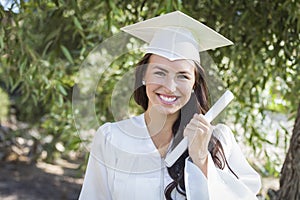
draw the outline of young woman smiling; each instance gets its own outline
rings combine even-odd
[[[144,57],[137,65],[135,76],[135,83],[134,100],[143,108],[145,112],[137,116],[113,123],[107,122],[98,129],[93,142],[80,199],[115,199],[138,199],[154,200],[161,199],[174,200],[186,199],[190,200],[203,199],[256,199],[256,195],[260,188],[260,177],[248,163],[235,140],[231,131],[224,123],[213,126],[205,119],[204,114],[209,110],[208,90],[204,70],[200,65],[199,51],[231,44],[227,39],[195,20],[178,11],[126,27],[123,30],[150,43]],[[166,167],[164,159],[185,135],[188,139],[188,150],[170,167]]]

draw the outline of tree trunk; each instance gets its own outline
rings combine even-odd
[[[276,197],[271,198],[273,199],[280,200],[299,200],[300,198],[300,103],[299,105],[295,123],[292,136],[290,142],[290,146],[287,154],[281,171],[280,184],[280,188],[276,193]]]

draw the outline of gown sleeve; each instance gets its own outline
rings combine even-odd
[[[197,166],[193,164],[190,158],[186,158],[185,174],[186,194],[188,200],[195,200],[200,198],[209,200],[228,199],[255,200],[257,199],[256,195],[259,191],[261,186],[261,182],[259,174],[249,165],[235,139],[229,127],[221,124],[215,127],[214,134],[220,141],[224,150],[225,156],[231,168],[238,177],[238,178],[231,173],[228,168],[222,170],[215,166],[211,156],[208,157],[208,166],[207,178]]]
[[[85,176],[81,191],[79,198],[79,200],[108,200],[112,199],[110,193],[107,178],[107,169],[104,164],[103,161],[102,152],[101,147],[103,147],[103,138],[105,134],[102,133],[108,130],[107,129],[108,124],[106,124],[101,127],[97,131],[93,140],[89,157]]]

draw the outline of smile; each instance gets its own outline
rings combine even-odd
[[[164,102],[162,103],[170,104],[174,103],[178,98],[179,97],[173,96],[168,96],[160,94],[158,94],[159,98]]]

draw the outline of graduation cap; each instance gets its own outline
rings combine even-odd
[[[156,17],[121,28],[124,31],[150,44],[147,48],[146,53],[151,53],[165,57],[172,61],[180,59],[190,59],[200,63],[200,59],[199,52],[234,44],[232,42],[220,34],[205,25],[183,13],[179,11],[175,11],[161,16]]]

